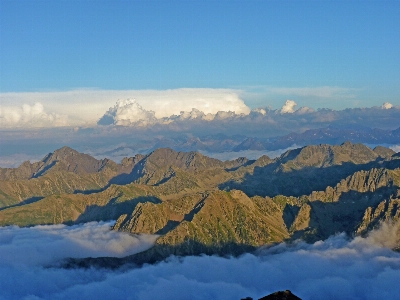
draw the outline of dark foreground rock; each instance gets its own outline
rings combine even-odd
[[[300,300],[302,299],[296,296],[289,290],[284,290],[286,291],[279,291],[266,296],[259,299],[260,300]],[[250,297],[245,297],[247,298],[243,298],[240,300],[254,300]]]

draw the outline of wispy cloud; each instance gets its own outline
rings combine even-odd
[[[347,88],[331,86],[323,86],[319,87],[300,87],[296,88],[282,87],[266,87],[264,91],[274,94],[284,95],[291,96],[310,97],[327,98],[354,98],[356,97],[355,93],[358,89],[351,88]]]
[[[297,102],[301,106],[308,106],[314,108],[321,108],[342,109],[352,107],[360,107],[364,102],[364,106],[370,106],[374,104],[367,104],[359,98],[364,89],[335,86],[300,87],[294,87],[260,85],[256,86],[242,86],[240,95],[250,107],[265,106],[278,107],[281,102],[288,99],[291,99]]]

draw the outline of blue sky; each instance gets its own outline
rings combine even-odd
[[[1,0],[1,41],[0,56],[1,69],[0,92],[63,91],[86,88],[110,90],[160,90],[182,88],[226,88],[243,90],[242,98],[251,106],[291,99],[309,106],[337,108],[380,105],[386,101],[399,105],[400,93],[400,1],[11,1]],[[304,89],[313,89],[321,87],[341,89],[327,97],[304,93]]]

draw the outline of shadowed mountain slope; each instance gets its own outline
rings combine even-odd
[[[154,195],[149,187],[135,185],[130,185],[122,186],[112,185],[103,192],[87,194],[65,194],[51,195],[32,203],[11,207],[6,209],[0,210],[0,226],[12,225],[25,226],[29,226],[43,224],[69,224],[105,220],[114,220],[127,211],[132,211],[138,203],[145,202],[160,202],[161,200]]]
[[[350,235],[366,233],[384,220],[400,220],[400,190],[399,186],[400,168],[392,171],[383,169],[357,173],[347,178],[337,186],[328,188],[327,191],[300,197],[292,197],[278,196],[273,198],[247,197],[242,191],[199,193],[159,203],[139,203],[131,214],[124,214],[117,221],[113,229],[135,233],[155,233],[161,235],[154,247],[143,252],[123,258],[72,259],[65,262],[65,266],[70,267],[74,266],[87,267],[91,266],[116,268],[128,263],[138,265],[160,261],[171,255],[181,256],[206,254],[231,255],[239,255],[245,252],[254,251],[261,246],[301,238],[311,242],[327,238],[333,234],[344,232]],[[364,187],[362,191],[356,191],[359,186]],[[336,196],[332,197],[333,190]]]
[[[283,154],[272,162],[262,167],[255,167],[253,173],[246,173],[240,178],[235,178],[218,186],[224,190],[237,189],[242,190],[249,195],[274,196],[278,195],[293,196],[305,195],[317,190],[323,190],[328,186],[334,186],[344,178],[359,170],[368,170],[374,167],[389,167],[400,166],[400,161],[383,157],[365,145],[347,142],[339,146],[324,145],[310,146],[288,151]],[[390,149],[387,149],[385,156],[390,153]],[[382,148],[378,152],[383,153]]]

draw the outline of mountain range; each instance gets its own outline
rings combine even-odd
[[[169,148],[159,148],[148,154],[125,158],[119,164],[107,159],[100,160],[66,147],[57,150],[35,163],[25,162],[17,168],[0,168],[0,225],[31,226],[41,224],[74,224],[91,221],[116,220],[112,229],[133,234],[155,234],[160,235],[154,246],[148,250],[125,258],[101,258],[71,259],[63,263],[65,267],[84,266],[118,267],[127,263],[139,265],[162,260],[172,254],[181,256],[202,254],[237,255],[281,242],[292,242],[299,238],[311,242],[327,238],[335,233],[345,232],[350,235],[363,235],[385,220],[398,220],[400,216],[400,154],[381,146],[372,149],[364,145],[346,142],[340,145],[318,144],[287,151],[275,159],[263,156],[256,160],[250,160],[244,157],[228,161],[222,161],[194,152],[178,152]]]
[[[229,136],[221,133],[212,135],[200,136],[189,134],[181,134],[170,137],[166,136],[151,140],[142,141],[143,147],[152,151],[161,148],[169,147],[177,151],[200,151],[210,153],[237,152],[248,150],[263,151],[274,151],[294,147],[300,147],[308,145],[329,144],[340,144],[346,141],[354,143],[361,143],[373,145],[395,145],[400,144],[400,128],[393,130],[378,129],[361,126],[346,127],[342,128],[338,126],[331,126],[323,128],[315,129],[310,129],[300,133],[292,133],[282,136],[271,137],[240,135],[235,135]],[[118,147],[101,153],[103,155],[114,156],[119,153],[134,151],[138,145],[136,144],[131,146],[127,145]]]

